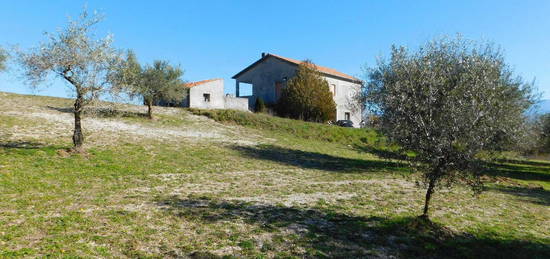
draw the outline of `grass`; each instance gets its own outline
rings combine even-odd
[[[542,258],[550,257],[550,190],[548,186],[550,163],[530,160],[500,160],[488,174],[488,190],[475,198],[465,186],[437,191],[432,202],[432,223],[417,219],[422,206],[423,190],[415,185],[416,176],[397,160],[382,160],[370,146],[383,143],[374,132],[307,123],[254,114],[226,112],[232,116],[249,116],[250,125],[242,125],[232,119],[214,119],[225,124],[195,120],[186,112],[167,113],[160,107],[158,120],[151,121],[139,116],[108,118],[136,125],[164,127],[182,127],[188,124],[223,128],[235,128],[239,138],[258,135],[258,144],[179,139],[168,142],[150,138],[116,138],[118,142],[107,145],[88,145],[88,154],[67,154],[59,150],[70,147],[70,134],[64,137],[16,135],[18,131],[50,124],[23,119],[10,114],[10,107],[2,107],[0,130],[14,133],[0,139],[0,257],[39,257],[166,258],[185,257],[200,258],[235,257],[258,258],[335,257],[347,258],[375,257]],[[22,98],[33,102],[33,107],[70,107],[70,102],[61,99],[0,94],[0,104]],[[101,144],[116,136],[91,132]],[[225,114],[221,110],[211,114]]]
[[[254,113],[232,110],[211,110],[189,109],[190,112],[197,115],[202,115],[223,123],[230,123],[269,132],[278,136],[283,135],[289,135],[300,138],[310,140],[318,140],[342,144],[355,145],[359,143],[363,144],[384,146],[385,140],[376,131],[369,129],[359,130],[352,128],[347,128],[310,122],[306,122],[290,119],[277,117],[262,113]]]

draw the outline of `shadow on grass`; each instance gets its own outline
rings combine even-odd
[[[395,256],[400,257],[449,258],[542,258],[550,256],[550,247],[539,240],[531,241],[510,240],[490,231],[479,230],[475,235],[464,233],[456,233],[438,224],[415,217],[409,217],[389,219],[377,217],[360,217],[322,210],[249,203],[240,201],[230,201],[199,198],[181,199],[176,197],[158,200],[158,205],[164,210],[187,221],[202,224],[218,222],[243,222],[259,229],[252,230],[251,235],[263,232],[271,234],[271,241],[248,240],[241,254],[254,247],[263,252],[273,251],[285,256],[354,258],[361,257],[382,257]],[[200,251],[190,255],[197,257],[217,257],[207,251]],[[301,246],[305,250],[292,250],[296,245]],[[244,239],[250,238],[243,235]]]
[[[506,177],[519,180],[525,180],[550,181],[550,163],[542,163],[531,161],[526,161],[506,160],[506,162],[486,163],[487,175],[501,177]]]
[[[500,163],[507,163],[521,165],[527,165],[539,167],[548,167],[550,171],[550,161],[548,162],[532,161],[528,160],[510,159],[500,159],[496,161]]]
[[[360,145],[356,144],[355,146],[354,144],[354,149],[360,152],[364,152],[373,154],[383,159],[405,160],[407,157],[407,155],[396,151],[380,148],[364,145]]]
[[[88,107],[84,110],[84,114],[91,115],[95,117],[108,118],[146,118],[148,114],[138,112],[126,111],[122,111],[110,108],[92,107]],[[49,109],[65,113],[73,113],[74,109],[71,107],[59,107],[45,106]]]
[[[525,186],[504,186],[500,185],[495,187],[490,187],[487,189],[491,190],[509,194],[516,196],[523,201],[529,202],[546,206],[550,206],[550,191],[545,190],[542,188],[532,188]]]
[[[263,160],[267,160],[307,169],[315,169],[342,172],[386,171],[403,171],[407,170],[404,164],[397,162],[377,160],[371,160],[355,159],[340,157],[319,153],[285,148],[273,145],[260,145],[256,146],[234,146],[233,149],[237,150],[244,156]]]
[[[41,143],[25,141],[10,141],[8,142],[0,142],[0,148],[19,149],[38,149],[46,147],[47,146]]]
[[[66,150],[69,148],[66,146],[54,145],[36,142],[24,141],[10,141],[4,142],[0,141],[0,150],[9,153],[15,154],[32,156],[38,152],[43,151],[51,154],[55,154],[61,150]]]

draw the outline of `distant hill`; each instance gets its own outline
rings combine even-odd
[[[550,100],[543,100],[539,103],[539,107],[538,109],[540,114],[550,113]]]

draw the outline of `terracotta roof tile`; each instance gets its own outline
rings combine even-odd
[[[334,69],[317,65],[315,65],[315,66],[318,71],[326,74],[344,78],[355,81],[360,81],[360,80],[352,76],[345,74]],[[268,55],[274,56],[274,57],[285,60],[292,63],[299,65],[304,62],[298,60],[285,57],[269,53]]]
[[[211,79],[194,82],[186,83],[182,86],[189,88],[199,85],[200,85],[214,81],[221,80],[223,80],[220,78],[214,78],[216,79]]]
[[[269,57],[273,57],[296,65],[299,65],[304,62],[302,61],[285,57],[269,53],[266,53],[263,57],[243,70],[231,78],[235,79],[241,75],[254,67],[265,60]],[[328,75],[360,83],[362,81],[361,80],[352,76],[343,73],[331,68],[316,65],[317,70],[322,73],[326,75]]]

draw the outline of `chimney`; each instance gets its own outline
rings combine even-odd
[[[263,53],[262,51],[261,56],[263,59],[266,55],[266,53],[264,52]]]

